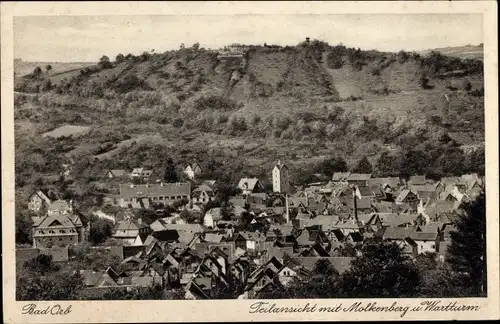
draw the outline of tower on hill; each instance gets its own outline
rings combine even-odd
[[[272,171],[273,185],[273,192],[283,193],[287,193],[289,190],[289,171],[287,166],[279,161],[278,162],[274,167]]]

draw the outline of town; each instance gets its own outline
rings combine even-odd
[[[183,166],[182,176],[171,182],[173,169],[167,167],[164,173],[139,166],[133,170],[115,169],[103,170],[99,182],[101,188],[106,188],[101,205],[83,210],[69,197],[63,197],[57,186],[40,187],[31,194],[26,204],[32,216],[32,247],[17,247],[17,260],[23,262],[46,256],[56,265],[78,264],[72,268],[83,277],[83,295],[88,297],[104,295],[109,290],[159,287],[167,291],[175,291],[180,299],[258,298],[280,286],[285,287],[296,280],[309,278],[317,265],[326,262],[338,275],[348,271],[352,260],[361,255],[364,243],[376,240],[396,243],[404,255],[413,259],[425,254],[434,254],[437,262],[444,263],[460,208],[477,198],[484,190],[484,177],[474,173],[432,180],[422,175],[414,175],[406,179],[395,177],[375,177],[371,174],[335,172],[330,180],[299,186],[292,184],[286,161],[276,161],[274,168],[268,171],[272,186],[263,185],[263,179],[245,177],[228,187],[220,186],[217,179],[206,179],[202,166],[196,162]],[[69,165],[63,176],[72,176]],[[77,263],[81,259],[89,261]]]

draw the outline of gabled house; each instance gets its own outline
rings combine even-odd
[[[193,203],[200,203],[204,204],[215,199],[216,193],[214,189],[210,186],[206,184],[202,184],[200,185],[194,189],[192,195]]]
[[[53,246],[66,246],[79,243],[86,240],[88,233],[88,223],[83,219],[83,215],[75,214],[59,214],[55,213],[41,217],[34,217],[32,226],[33,240],[33,247],[38,248],[49,248]]]
[[[279,278],[278,273],[283,268],[283,264],[275,258],[273,256],[271,259],[251,273],[248,280],[245,288],[245,292],[249,298],[253,298],[266,289],[271,289],[278,286],[279,282]]]
[[[412,209],[416,210],[418,205],[419,201],[417,194],[408,189],[403,189],[399,194],[395,200],[396,204],[408,204]]]
[[[158,179],[159,179],[158,175],[152,169],[138,168],[134,168],[130,174],[130,178],[133,180],[137,180],[145,182],[154,182]]]
[[[121,241],[126,245],[144,245],[149,234],[150,230],[148,226],[144,224],[140,221],[135,221],[129,219],[118,222],[115,226],[113,236],[113,238],[117,239]]]
[[[346,181],[350,184],[352,185],[363,186],[367,186],[368,184],[369,179],[371,178],[371,174],[364,174],[352,173],[347,177]]]
[[[203,174],[203,171],[201,167],[198,163],[191,163],[193,164],[188,164],[184,169],[183,171],[189,179],[193,180],[194,178]]]
[[[120,179],[125,178],[127,177],[129,173],[126,170],[122,169],[112,169],[108,170],[105,176],[108,179]]]
[[[241,178],[239,182],[237,187],[241,190],[243,195],[247,195],[261,191],[265,188],[264,187],[258,178]]]
[[[33,212],[38,213],[45,212],[51,204],[53,200],[48,196],[52,196],[46,191],[41,190],[37,190],[30,195],[28,199],[28,209]]]

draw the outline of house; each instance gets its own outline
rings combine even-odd
[[[403,189],[399,194],[395,200],[396,204],[407,204],[412,208],[416,210],[419,200],[417,194],[413,193],[411,190],[407,189]]]
[[[203,221],[204,225],[209,228],[214,228],[217,226],[217,222],[223,219],[223,209],[219,207],[215,208],[213,208],[206,212],[204,216]]]
[[[371,177],[371,174],[363,174],[351,173],[347,178],[346,180],[349,184],[353,185],[362,186],[366,186],[368,185],[368,181]]]
[[[45,192],[41,190],[37,190],[30,195],[28,199],[28,209],[36,213],[45,212],[48,208],[51,205],[52,201],[49,197],[49,193]]]
[[[237,187],[241,190],[243,195],[247,195],[261,191],[265,188],[264,187],[260,181],[256,178],[241,178],[239,182]]]
[[[265,236],[257,232],[249,232],[243,231],[245,232],[238,232],[233,239],[235,243],[235,248],[240,248],[246,251],[256,251],[259,245],[259,243],[265,242],[266,238]]]
[[[247,198],[244,196],[234,196],[229,199],[229,202],[232,206],[236,207],[237,206],[244,208],[248,207],[247,206]]]
[[[274,256],[271,259],[251,273],[248,279],[247,283],[245,287],[245,294],[250,298],[254,298],[267,289],[271,290],[278,286],[279,282],[279,278],[278,273],[283,268],[283,264],[278,260]]]
[[[158,177],[154,171],[150,169],[140,168],[134,168],[130,174],[130,178],[133,180],[137,180],[146,182],[153,181],[151,182],[157,181]]]
[[[142,245],[145,243],[150,231],[149,227],[147,225],[143,224],[141,220],[135,221],[129,219],[118,222],[114,229],[112,237],[121,241],[126,245]]]
[[[190,201],[191,193],[190,183],[159,183],[155,184],[121,184],[120,187],[119,206],[123,208],[129,207],[130,208],[146,208],[151,203],[161,203],[165,205],[169,204],[170,205],[176,201],[183,200]]]
[[[336,183],[337,182],[346,182],[348,177],[350,176],[350,172],[335,172],[332,176],[332,182]]]
[[[411,243],[416,249],[416,255],[421,254],[426,252],[435,253],[439,244],[439,233],[432,233],[426,232],[414,231],[409,235],[409,239],[406,240]]]
[[[289,171],[288,167],[284,164],[282,164],[279,160],[278,162],[274,167],[272,171],[273,187],[273,192],[282,193],[288,193],[290,188],[289,187],[289,176],[288,178]]]
[[[385,189],[388,187],[394,190],[395,190],[401,186],[401,179],[398,177],[385,177],[383,178],[370,178],[367,183],[368,183],[368,186],[372,186],[377,185],[381,186]]]
[[[70,215],[73,211],[73,205],[72,201],[59,200],[55,200],[48,206],[47,211],[47,215]]]
[[[201,175],[203,172],[201,166],[197,163],[192,163],[194,164],[189,164],[184,168],[183,173],[186,174],[187,177],[192,180],[196,178],[194,177]]]
[[[415,185],[423,185],[427,184],[427,181],[425,176],[423,175],[414,175],[416,176],[411,176],[409,180],[409,184],[412,186]]]
[[[370,213],[372,210],[371,200],[372,199],[368,198],[357,199],[357,211],[360,213]]]
[[[123,178],[127,177],[128,173],[126,170],[120,169],[111,169],[106,173],[105,177],[109,179],[116,179]]]
[[[215,199],[215,190],[210,186],[206,184],[202,183],[202,184],[195,188],[193,191],[192,195],[193,203],[200,203],[204,204]]]
[[[278,279],[281,284],[286,287],[297,277],[302,278],[307,278],[311,276],[311,272],[304,268],[301,263],[294,258],[290,258],[278,272]]]
[[[53,214],[40,217],[33,217],[32,231],[33,235],[33,247],[48,248],[55,246],[66,246],[79,243],[86,240],[88,233],[88,224],[82,215],[73,213],[67,214],[61,214],[53,213]]]

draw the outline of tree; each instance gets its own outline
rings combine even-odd
[[[32,244],[32,225],[33,223],[30,217],[25,213],[21,213],[15,216],[15,239],[16,243],[21,244]]]
[[[125,59],[124,55],[120,53],[120,54],[117,55],[115,59],[115,61],[118,65],[118,63],[123,63],[121,62],[125,61]]]
[[[36,76],[40,75],[42,72],[42,70],[38,65],[34,70],[33,74]]]
[[[319,167],[320,167],[322,173],[330,177],[336,172],[342,172],[347,171],[347,164],[343,158],[339,157],[330,157],[332,158],[326,159],[321,163]]]
[[[451,268],[458,276],[457,284],[463,287],[465,292],[471,296],[485,296],[487,291],[486,256],[486,242],[485,238],[486,230],[485,195],[484,192],[473,201],[467,204],[455,224],[457,230],[451,233],[451,243],[447,251],[447,262],[450,264]]]
[[[90,241],[95,244],[100,244],[106,241],[107,237],[108,238],[112,235],[113,229],[113,225],[111,221],[104,219],[98,219],[94,222],[91,222],[91,224],[89,236],[89,241]]]
[[[193,44],[192,48],[194,51],[198,51],[200,47],[200,46],[199,42],[195,42],[197,43]]]
[[[183,219],[187,224],[191,224],[196,223],[199,218],[195,214],[191,212],[186,209],[183,209],[180,213],[179,215],[181,219]]]
[[[361,173],[368,174],[373,172],[373,168],[371,164],[368,160],[366,156],[361,159],[353,170],[352,172],[355,173]]]
[[[402,249],[395,243],[390,243],[379,240],[375,240],[364,244],[361,250],[361,255],[356,257],[351,263],[351,267],[342,277],[341,287],[343,294],[347,297],[353,297],[358,298],[369,297],[373,298],[378,297],[410,297],[414,295],[420,281],[418,270],[410,258],[402,253]]]
[[[174,161],[170,158],[169,158],[166,165],[165,170],[164,180],[171,183],[178,182],[179,180],[179,178],[176,172],[175,167]]]
[[[51,71],[52,69],[52,67],[49,63],[48,66],[47,64],[45,68],[47,72]]]
[[[59,270],[59,268],[56,264],[52,263],[52,256],[48,255],[41,254],[29,260],[24,263],[24,269],[32,272],[38,275],[44,275],[50,272]]]
[[[74,300],[79,299],[79,295],[83,287],[83,279],[79,273],[62,273],[58,272],[47,276],[40,276],[32,273],[19,275],[16,279],[16,300],[36,301],[37,300],[53,301],[58,300]]]
[[[108,56],[104,55],[100,58],[100,59],[98,63],[99,68],[103,69],[107,69],[112,67],[112,65]]]

